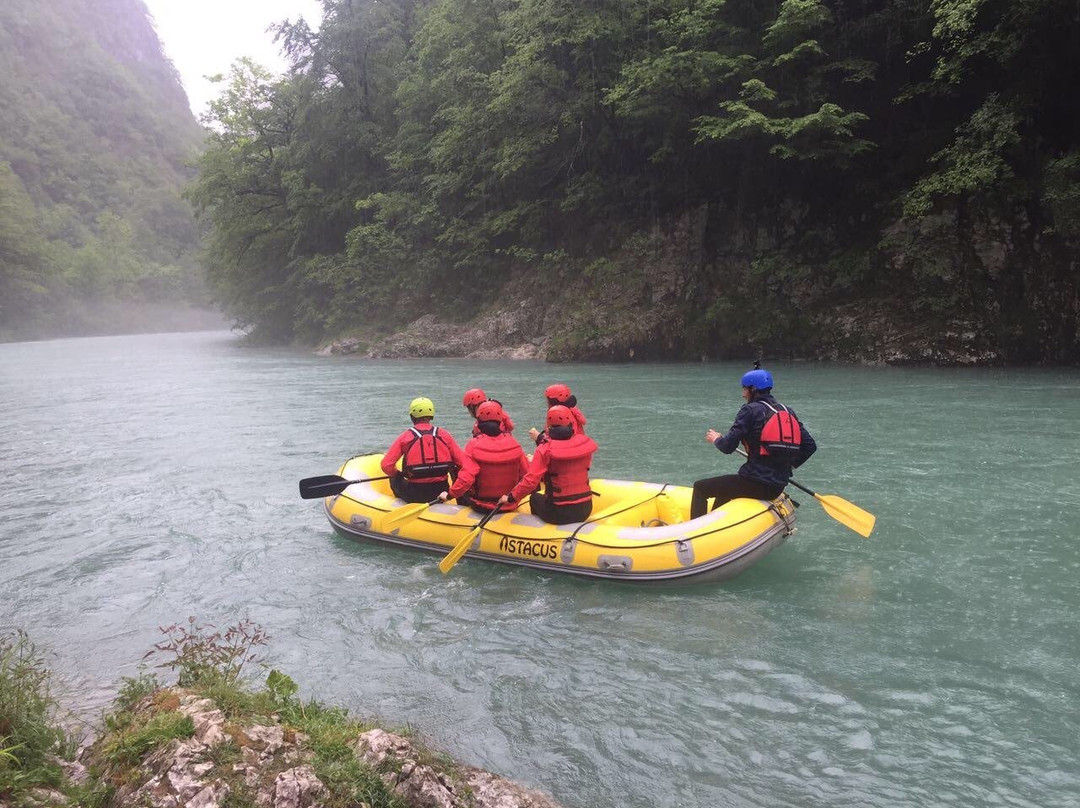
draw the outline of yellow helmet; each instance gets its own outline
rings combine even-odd
[[[423,397],[419,397],[410,402],[409,413],[412,418],[434,417],[435,409],[433,402],[429,398]]]

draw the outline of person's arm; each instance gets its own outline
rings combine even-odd
[[[399,472],[395,465],[401,456],[403,451],[403,436],[399,436],[391,445],[385,454],[380,466],[384,473],[391,477],[397,476]]]
[[[817,449],[816,442],[804,425],[796,416],[801,432],[801,441],[799,457],[792,463],[792,467],[796,468],[800,466],[814,454]]]
[[[587,422],[587,419],[581,410],[576,407],[571,408],[571,412],[575,420],[576,427],[576,431],[581,434],[585,434],[585,426]]]
[[[446,445],[450,450],[452,462],[460,469],[464,468],[467,462],[472,462],[465,454],[457,443],[452,434],[445,430],[440,429],[439,434],[443,438]]]
[[[753,415],[753,411],[749,404],[744,404],[739,410],[732,426],[726,433],[718,435],[713,441],[717,449],[726,454],[730,454],[751,434]]]
[[[519,457],[519,474],[522,478],[528,473],[529,465],[529,460],[524,452],[522,452]]]
[[[456,499],[470,490],[479,471],[479,467],[471,455],[469,449],[471,442],[466,445],[466,450],[462,453],[463,462],[460,466],[457,478],[450,488],[447,497]]]
[[[550,450],[545,443],[538,447],[528,468],[526,473],[509,494],[510,501],[517,501],[536,490],[547,471],[549,466]]]

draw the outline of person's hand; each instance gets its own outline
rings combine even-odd
[[[442,502],[446,502],[449,497],[448,491],[443,491],[438,495],[438,499],[442,501]]]
[[[535,428],[530,428],[529,433],[530,438],[535,441],[540,431]]]
[[[720,433],[713,429],[709,429],[705,435],[705,440],[710,443],[714,444],[716,440],[722,436]]]
[[[501,506],[508,504],[509,500],[509,494],[503,494],[498,501],[498,505]]]

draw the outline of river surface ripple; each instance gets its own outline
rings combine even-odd
[[[244,348],[228,333],[101,338],[0,345],[0,629],[27,628],[69,687],[102,705],[122,675],[133,675],[163,625],[194,616],[223,626],[249,616],[272,634],[267,661],[302,682],[304,693],[395,725],[409,725],[464,760],[548,791],[572,808],[680,806],[1075,806],[1080,803],[1080,517],[1080,374],[1074,371],[900,369],[773,363],[778,397],[798,410],[822,448],[797,479],[822,493],[837,493],[878,515],[878,529],[869,541],[847,530],[803,494],[798,535],[763,562],[729,584],[659,589],[633,588],[466,560],[444,578],[433,555],[355,544],[332,534],[318,503],[298,499],[297,478],[332,472],[352,454],[382,450],[404,425],[408,400],[426,394],[437,402],[440,423],[464,439],[469,427],[460,394],[478,384],[503,401],[524,432],[542,419],[541,388],[561,380],[574,388],[600,446],[594,476],[682,483],[737,467],[701,439],[707,427],[727,428],[739,403],[740,364],[548,365],[536,363],[327,359],[299,353]]]

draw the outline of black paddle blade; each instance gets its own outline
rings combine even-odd
[[[339,494],[357,481],[346,479],[338,475],[324,475],[316,477],[301,479],[299,483],[300,496],[305,499],[315,499]]]

